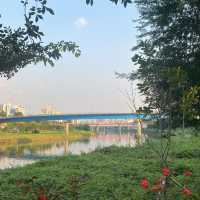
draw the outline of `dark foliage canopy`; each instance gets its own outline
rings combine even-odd
[[[146,96],[146,102],[150,109],[159,109],[166,113],[167,104],[172,111],[175,118],[180,120],[183,110],[185,97],[192,91],[197,91],[192,95],[188,95],[193,99],[190,107],[188,107],[187,113],[194,118],[200,116],[200,93],[199,89],[200,85],[200,0],[134,0],[140,12],[140,17],[138,20],[138,29],[140,33],[138,37],[138,45],[132,49],[135,53],[132,59],[135,65],[136,65],[140,68],[129,75],[129,79],[139,79],[140,83],[138,85],[140,92]]]

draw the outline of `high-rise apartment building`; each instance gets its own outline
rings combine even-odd
[[[11,113],[12,105],[8,103],[9,104],[1,104],[0,107],[0,112],[6,113],[4,114],[7,116],[9,116]]]
[[[41,114],[46,115],[51,115],[60,114],[60,112],[57,112],[55,108],[54,108],[50,105],[47,106],[41,109]]]
[[[21,105],[16,105],[15,107],[14,105],[14,110],[15,114],[19,114],[20,112],[21,115],[25,115],[25,107]]]
[[[0,107],[0,113],[6,114],[4,115],[6,116],[10,116],[18,114],[25,115],[25,107],[21,105],[4,104],[1,104]]]

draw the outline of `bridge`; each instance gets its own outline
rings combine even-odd
[[[4,123],[21,122],[30,122],[51,121],[63,121],[82,120],[128,120],[132,119],[133,120],[135,119],[148,120],[152,119],[152,116],[143,114],[131,113],[99,113],[97,114],[71,114],[53,115],[37,115],[18,117],[12,117],[0,118],[0,123]]]
[[[133,123],[115,122],[117,123],[112,122],[114,123],[91,123],[77,124],[77,126],[84,125],[82,126],[97,127],[120,127],[118,126],[125,127],[132,127],[133,125]]]

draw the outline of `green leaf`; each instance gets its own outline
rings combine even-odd
[[[53,10],[50,8],[46,7],[46,10],[52,15],[54,15],[55,14]]]

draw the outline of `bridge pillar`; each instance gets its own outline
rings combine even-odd
[[[69,123],[65,123],[65,136],[68,137],[69,133]]]
[[[103,134],[106,135],[106,126],[103,126]]]
[[[137,127],[136,140],[136,144],[141,145],[142,143],[142,135],[143,137],[142,132],[142,120],[141,119],[137,119]]]
[[[119,129],[119,140],[121,143],[122,139],[122,128],[120,124]]]
[[[64,145],[64,153],[67,154],[69,149],[69,123],[64,123],[65,138],[64,142],[65,140]]]
[[[131,147],[131,136],[129,131],[128,134],[128,146]]]
[[[90,130],[94,133],[96,133],[95,127],[94,126],[90,126]]]
[[[119,128],[120,138],[122,133],[122,128],[120,124]]]

